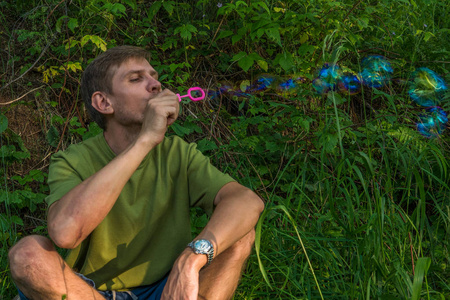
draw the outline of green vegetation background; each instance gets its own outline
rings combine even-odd
[[[183,93],[193,85],[213,90],[229,81],[243,88],[263,72],[279,76],[294,74],[307,79],[294,94],[281,95],[272,90],[248,98],[224,97],[194,103],[183,102],[181,117],[168,132],[198,143],[199,147],[217,166],[257,192],[266,202],[266,208],[257,227],[256,251],[252,256],[234,299],[450,299],[449,236],[450,232],[449,139],[448,129],[437,139],[425,139],[416,131],[415,124],[423,110],[408,98],[406,82],[414,68],[425,66],[439,73],[449,83],[449,1],[425,0],[332,1],[326,0],[169,1],[113,0],[18,0],[0,2],[0,128],[1,140],[0,243],[0,299],[10,299],[17,293],[10,278],[7,250],[22,237],[29,234],[46,234],[44,197],[48,191],[46,180],[49,157],[55,152],[98,133],[98,127],[89,122],[80,98],[79,85],[81,73],[91,59],[109,47],[126,44],[144,47],[152,53],[152,64],[160,73],[164,87]],[[394,67],[394,79],[382,89],[366,89],[354,96],[335,93],[316,95],[310,86],[315,72],[324,62],[336,62],[358,72],[361,59],[368,54],[386,55]],[[206,218],[194,210],[193,232],[205,224]],[[448,92],[441,105],[448,113],[450,106]]]

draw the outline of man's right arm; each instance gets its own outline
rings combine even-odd
[[[60,199],[51,205],[48,212],[48,227],[49,235],[56,245],[62,248],[75,248],[94,230],[110,211],[121,192],[124,186],[145,156],[151,150],[150,146],[143,141],[138,140],[130,146],[102,169],[75,187]]]
[[[103,220],[113,207],[123,188],[149,151],[162,141],[168,126],[174,122],[178,115],[178,98],[171,92],[165,89],[160,97],[150,100],[147,106],[143,126],[137,138],[122,152],[102,169],[75,187],[48,208],[48,231],[51,238],[58,247],[71,249],[77,247]]]

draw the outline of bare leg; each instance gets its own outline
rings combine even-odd
[[[51,241],[45,237],[39,236],[28,236],[19,241],[9,252],[10,267],[12,276],[19,289],[30,299],[53,299],[61,300],[64,294],[68,300],[89,299],[105,299],[96,290],[91,287],[83,280],[75,274],[56,251]]]
[[[244,266],[247,259],[251,252],[253,246],[255,235],[254,229],[244,237],[214,259],[210,266],[207,267],[200,272],[199,299],[205,299],[210,300],[215,299],[219,300],[231,299],[236,289]]]

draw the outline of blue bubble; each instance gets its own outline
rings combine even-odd
[[[277,77],[273,75],[267,74],[262,74],[257,77],[257,78],[254,83],[247,88],[246,92],[250,93],[257,92],[261,92],[266,90],[270,88],[272,88],[273,84],[277,81]]]
[[[410,87],[408,92],[412,100],[419,105],[427,107],[430,106],[434,106],[441,102],[443,95],[447,89],[447,87],[443,79],[430,69],[426,68],[419,68],[413,72],[411,80],[409,85]]]
[[[362,80],[362,83],[367,86],[375,88],[379,88],[387,84],[392,78],[393,70],[389,61],[385,57],[377,55],[373,55],[364,58],[361,63],[361,68],[362,70],[359,76]]]
[[[315,89],[319,94],[323,94],[332,91],[336,91],[338,83],[342,76],[342,72],[338,65],[332,64],[333,65],[325,64],[319,71],[316,79],[311,83]]]
[[[295,94],[298,90],[300,85],[304,80],[305,79],[299,76],[284,76],[286,77],[281,78],[279,83],[276,88],[276,92],[281,95],[290,95]]]
[[[351,71],[347,71],[342,74],[342,75],[338,82],[338,86],[340,91],[347,94],[353,95],[358,93],[361,89],[361,84],[360,80],[357,75],[357,74]]]
[[[443,132],[447,126],[448,120],[447,113],[441,108],[437,106],[433,106],[426,109],[426,113],[419,116],[420,120],[417,124],[417,128],[420,133],[424,136],[428,138],[435,138],[439,136]]]
[[[220,83],[220,86],[218,90],[214,90],[208,91],[208,96],[212,99],[217,98],[215,97],[220,97],[220,95],[223,95],[228,94],[233,91],[233,88],[231,84],[227,82],[224,82]]]

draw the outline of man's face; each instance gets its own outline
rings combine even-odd
[[[158,79],[158,74],[146,59],[132,59],[124,62],[116,69],[112,79],[112,93],[108,95],[114,109],[114,119],[122,125],[127,126],[142,125],[145,109],[148,101],[157,95],[161,92],[161,85]]]

